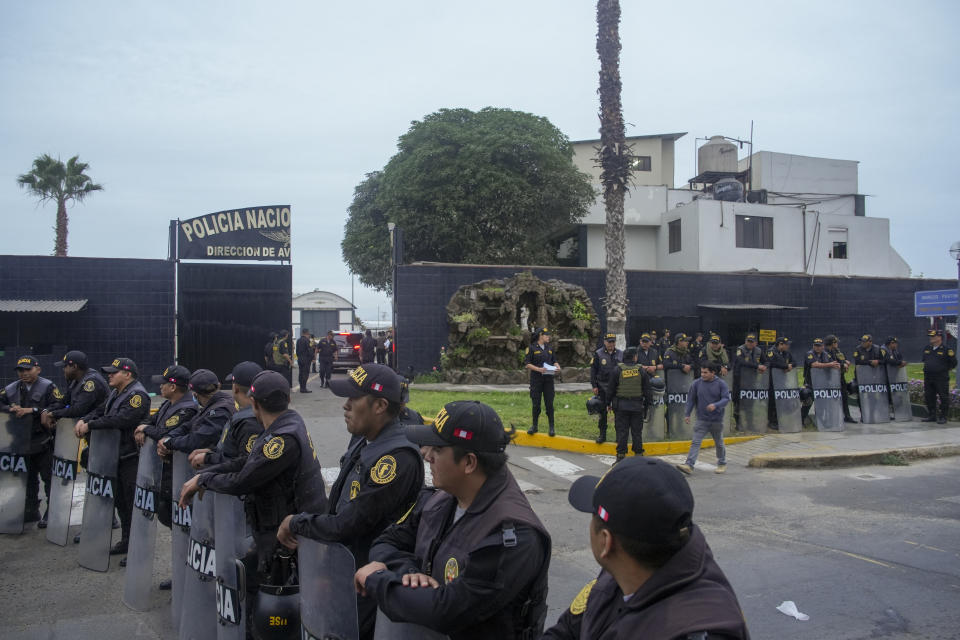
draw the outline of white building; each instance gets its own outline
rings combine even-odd
[[[338,295],[327,291],[313,290],[315,291],[294,296],[292,302],[292,315],[293,337],[298,338],[301,334],[301,329],[305,328],[313,332],[313,335],[325,335],[327,331],[353,331],[355,326],[355,308],[349,301]]]
[[[673,188],[674,143],[683,133],[627,138],[636,157],[633,183],[625,201],[626,268],[632,270],[659,270],[717,272],[747,271],[849,276],[910,277],[910,268],[890,244],[889,219],[866,217],[864,196],[858,193],[858,162],[760,151],[738,161],[735,146],[716,137],[700,148],[698,173],[684,189]],[[595,268],[605,267],[604,232],[606,215],[602,199],[599,195],[582,222],[580,238],[580,265]],[[599,170],[593,166],[597,140],[573,142],[577,167],[593,176],[595,187],[600,191]],[[749,187],[744,203],[714,199],[714,188],[721,183],[739,189]]]

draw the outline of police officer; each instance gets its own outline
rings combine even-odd
[[[370,554],[372,562],[358,569],[355,579],[357,589],[375,598],[380,609],[392,620],[414,622],[448,635],[451,640],[496,638],[502,640],[539,637],[546,612],[546,588],[551,546],[550,537],[507,467],[505,449],[513,432],[507,432],[493,408],[473,400],[447,403],[437,416],[434,425],[407,426],[407,437],[421,447],[438,492],[425,494],[414,509],[397,524],[387,529],[375,542]]]
[[[691,353],[697,364],[696,371],[703,357],[703,352],[706,347],[706,345],[703,332],[696,332],[690,346]],[[700,375],[697,371],[695,375]]]
[[[170,456],[174,450],[189,454],[200,449],[208,449],[214,447],[221,437],[231,417],[237,410],[231,394],[220,389],[220,382],[216,374],[207,369],[198,369],[190,375],[189,387],[201,409],[189,423],[182,423],[174,428],[157,442],[158,453],[163,457]]]
[[[362,364],[374,362],[376,349],[376,339],[373,338],[371,330],[367,328],[360,344],[360,359]]]
[[[531,435],[538,432],[538,422],[541,409],[541,395],[549,423],[549,436],[555,436],[554,408],[553,403],[555,394],[554,373],[559,367],[556,361],[553,350],[549,343],[551,336],[550,331],[546,328],[541,328],[537,334],[537,339],[527,350],[525,360],[525,368],[530,371],[530,378],[529,382],[532,405],[532,425],[526,432]]]
[[[845,423],[855,423],[856,421],[851,417],[848,402],[848,396],[849,392],[845,380],[846,371],[851,367],[850,363],[839,349],[839,338],[831,333],[824,338],[825,351],[831,360],[839,364],[841,389],[841,397]]]
[[[767,367],[763,362],[763,351],[757,344],[757,336],[753,333],[748,333],[743,344],[737,348],[734,363],[734,389],[732,394],[734,406],[734,416],[738,429],[740,424],[739,415],[739,404],[741,381],[741,371],[745,368],[754,369],[760,372],[766,371]]]
[[[809,390],[812,398],[812,376],[811,372],[812,368],[840,368],[840,364],[832,359],[824,350],[824,340],[821,338],[815,338],[812,343],[812,347],[807,353],[804,359],[804,387]],[[801,422],[805,423],[809,414],[812,402],[803,402],[801,409]]]
[[[368,362],[354,369],[348,377],[331,381],[331,392],[346,399],[343,407],[347,430],[351,436],[350,446],[340,460],[340,472],[331,489],[327,511],[286,516],[277,534],[280,542],[290,548],[297,548],[296,535],[329,542],[342,542],[353,554],[357,568],[367,564],[370,547],[375,538],[412,508],[423,485],[424,468],[418,447],[406,438],[404,427],[399,420],[403,395],[401,378],[387,366]],[[358,600],[361,638],[372,638],[376,616],[376,601],[362,596]]]
[[[794,359],[790,351],[791,339],[781,335],[776,339],[774,348],[767,350],[764,360],[767,367],[773,369],[781,369],[788,372],[794,369],[795,363]],[[768,426],[772,429],[779,429],[777,409],[774,400],[775,396],[773,382],[773,378],[771,375],[768,387],[769,392],[768,411]]]
[[[868,365],[874,367],[884,364],[886,359],[886,352],[885,348],[874,345],[870,334],[864,334],[861,338],[861,345],[853,352],[854,360],[854,365]]]
[[[204,488],[223,493],[243,497],[248,521],[252,529],[257,550],[258,568],[258,584],[268,583],[277,543],[276,532],[286,515],[303,511],[321,512],[326,509],[325,488],[319,463],[302,418],[297,412],[289,409],[290,386],[282,375],[274,371],[263,371],[254,378],[249,390],[254,414],[264,429],[254,442],[249,455],[237,457],[203,470],[183,485],[179,506],[186,508],[197,491]]]
[[[924,348],[922,356],[924,379],[924,395],[928,413],[928,417],[922,421],[927,422],[935,421],[944,425],[947,421],[947,413],[949,406],[949,371],[957,366],[956,352],[943,344],[943,334],[941,330],[929,330],[928,334],[930,341],[929,345]],[[939,397],[939,415],[937,411],[937,401]]]
[[[905,367],[907,363],[899,349],[899,342],[896,336],[888,336],[884,344],[885,357],[884,364],[890,365],[900,368]]]
[[[615,374],[611,376],[606,394],[614,411],[616,440],[616,462],[621,461],[626,456],[628,436],[632,439],[632,450],[635,455],[643,455],[642,433],[645,410],[653,401],[649,373],[636,362],[636,348],[628,348],[623,354],[623,362],[619,364]]]
[[[38,522],[38,528],[45,528],[48,508],[41,519],[39,508],[39,479],[43,482],[46,501],[49,506],[54,431],[41,418],[43,410],[61,409],[64,396],[54,382],[40,376],[41,368],[38,361],[33,356],[23,356],[18,359],[15,367],[19,380],[8,385],[0,391],[0,411],[21,418],[31,416],[31,427],[29,447],[27,454],[27,490],[24,508],[24,523]]]
[[[597,349],[591,360],[590,380],[594,395],[599,397],[604,409],[599,415],[599,434],[596,440],[597,444],[605,442],[607,430],[607,408],[610,403],[605,390],[614,374],[616,374],[618,365],[623,361],[623,351],[616,348],[616,335],[612,333],[605,334],[603,347]]]
[[[676,335],[676,341],[674,345],[666,349],[663,358],[663,368],[666,370],[680,370],[686,373],[692,371],[697,364],[689,347],[689,337],[685,334],[681,332]],[[670,333],[666,329],[665,334]]]
[[[105,379],[98,371],[89,368],[86,354],[80,351],[73,350],[66,353],[61,361],[57,361],[54,366],[63,369],[63,374],[68,383],[66,399],[62,408],[43,410],[41,419],[52,429],[60,418],[80,418],[89,413],[96,407],[104,403],[109,393],[109,389]]]
[[[318,363],[318,376],[320,380],[320,387],[328,387],[332,374],[332,370],[333,362],[338,352],[338,348],[334,336],[333,331],[328,331],[326,337],[320,340],[317,345]]]
[[[314,360],[314,350],[312,346],[312,339],[309,329],[302,329],[300,338],[296,341],[296,353],[298,365],[298,378],[300,389],[300,393],[312,393],[307,387],[307,382],[309,378],[311,364]]]
[[[662,335],[656,342],[656,346],[661,354],[665,354],[667,350],[671,347],[671,334],[670,329],[664,328]]]
[[[134,438],[134,430],[148,418],[150,410],[150,397],[138,378],[138,370],[134,361],[128,358],[116,358],[110,365],[101,367],[101,372],[107,376],[108,384],[112,390],[105,403],[84,417],[76,424],[75,433],[78,438],[86,436],[92,430],[115,429],[120,432],[119,456],[117,468],[117,493],[115,499],[116,509],[120,519],[122,535],[120,541],[110,549],[110,555],[119,555],[127,552],[131,523],[139,451]]]
[[[272,345],[272,361],[269,368],[279,373],[285,377],[292,388],[292,352],[289,331],[284,328],[274,339]]]
[[[652,343],[653,342],[651,334],[647,333],[642,333],[639,347],[637,350],[637,361],[651,377],[656,375],[656,372],[663,369],[662,359],[658,350]]]
[[[249,395],[249,389],[255,376],[264,370],[254,362],[246,361],[237,364],[226,378],[225,383],[232,385],[230,395],[238,410],[229,419],[215,448],[203,448],[195,450],[191,453],[189,459],[192,467],[196,469],[219,464],[231,459],[248,455],[251,451],[254,443],[263,430],[253,411],[252,401]]]
[[[586,584],[553,627],[542,635],[543,640],[572,640],[606,638],[651,638],[676,640],[749,639],[749,634],[733,588],[716,562],[701,530],[692,520],[694,499],[688,483],[679,471],[664,461],[653,458],[635,459],[617,465],[601,478],[586,476],[576,480],[569,490],[568,500],[575,509],[593,515],[589,527],[590,548],[601,570],[597,578]]]
[[[711,334],[709,341],[699,352],[698,365],[698,369],[715,362],[720,368],[719,376],[724,377],[731,369],[729,355],[723,345],[720,337],[715,334]]]

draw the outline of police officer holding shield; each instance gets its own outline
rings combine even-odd
[[[53,365],[59,368],[63,368],[63,374],[68,383],[65,404],[62,408],[47,409],[42,412],[42,419],[49,428],[53,428],[57,420],[61,418],[80,418],[89,413],[96,407],[104,403],[109,393],[109,389],[106,381],[100,373],[94,369],[89,369],[86,354],[80,351],[68,351],[62,359]]]
[[[946,424],[949,404],[949,371],[957,367],[956,352],[943,344],[943,334],[941,330],[931,330],[927,333],[931,343],[924,348],[922,356],[924,379],[924,392],[928,415],[923,421],[928,422],[936,421],[940,424]],[[937,402],[939,398],[939,414],[937,410]]]
[[[603,347],[597,349],[591,360],[590,380],[594,395],[599,397],[604,409],[599,415],[598,425],[599,433],[595,443],[600,444],[606,441],[607,425],[607,408],[610,403],[606,389],[611,379],[617,372],[619,363],[623,362],[623,351],[616,348],[616,335],[612,333],[605,334]]]
[[[252,401],[249,395],[249,389],[255,376],[264,370],[252,361],[245,361],[236,365],[224,381],[232,385],[231,396],[238,410],[229,419],[215,448],[203,448],[195,450],[189,455],[189,461],[194,469],[220,464],[234,458],[245,456],[251,452],[254,443],[263,430],[253,411]]]
[[[527,433],[532,435],[538,432],[538,422],[541,411],[541,397],[542,397],[549,424],[549,436],[555,436],[554,408],[553,401],[555,396],[554,373],[558,368],[553,349],[550,345],[551,334],[547,328],[542,328],[538,331],[536,342],[532,343],[527,350],[525,360],[525,368],[530,371],[530,393],[532,404],[532,426],[528,429]]]
[[[211,448],[220,440],[225,426],[237,409],[231,394],[220,389],[219,379],[212,371],[205,369],[198,369],[190,375],[189,387],[200,407],[200,411],[189,423],[179,425],[158,441],[158,453],[163,457],[170,455],[174,451],[180,451],[189,454],[199,449]]]
[[[850,414],[848,402],[848,396],[849,392],[845,380],[845,374],[851,365],[844,355],[839,349],[839,338],[831,333],[824,338],[825,349],[827,354],[833,362],[837,362],[840,371],[841,393],[843,411],[845,423],[857,423]]]
[[[780,335],[776,340],[774,348],[767,350],[764,360],[767,367],[770,368],[781,369],[785,371],[791,371],[795,365],[794,359],[790,350],[791,341],[787,337]],[[768,424],[771,429],[779,429],[777,409],[776,408],[773,379],[772,374],[769,381]]]
[[[49,508],[50,488],[53,458],[53,429],[40,419],[43,411],[62,407],[63,395],[54,382],[40,376],[41,368],[38,361],[33,356],[23,356],[17,359],[16,369],[19,379],[0,390],[0,411],[21,418],[32,416],[29,450],[27,457],[27,488],[23,523],[38,522],[38,528],[46,528],[47,513],[41,518],[39,510],[39,479],[43,482],[46,500]]]
[[[646,372],[651,376],[655,376],[657,371],[663,369],[662,359],[657,349],[652,343],[652,336],[648,333],[643,333],[640,340],[640,344],[637,350],[637,361]]]
[[[677,369],[681,370],[685,373],[692,371],[697,364],[693,354],[689,347],[689,337],[685,334],[681,332],[676,335],[676,341],[674,345],[666,349],[663,358],[663,368],[666,370]],[[665,336],[669,336],[669,331],[665,329]]]
[[[840,364],[832,359],[824,350],[824,340],[821,338],[814,338],[811,348],[807,353],[804,359],[804,388],[809,391],[811,398],[813,390],[811,369],[815,368],[839,368]],[[805,423],[813,402],[804,402],[801,408],[801,423]]]
[[[870,334],[864,334],[861,338],[861,345],[853,352],[854,360],[854,365],[867,365],[876,367],[884,364],[886,359],[886,349],[873,344],[872,337]]]

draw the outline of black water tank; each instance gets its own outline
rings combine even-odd
[[[744,188],[743,184],[734,178],[721,178],[714,186],[714,198],[717,200],[732,202],[743,202]]]

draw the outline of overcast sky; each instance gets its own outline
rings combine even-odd
[[[38,155],[80,156],[106,190],[70,210],[69,254],[76,256],[165,258],[168,221],[238,207],[284,203],[292,204],[294,292],[323,289],[351,298],[350,276],[341,260],[340,241],[353,189],[368,172],[382,168],[411,122],[441,108],[496,106],[544,115],[573,140],[597,138],[597,75],[595,3],[586,1],[386,2],[37,2],[6,2],[0,27],[0,210],[3,216],[0,254],[50,254],[53,247],[54,206],[39,207],[15,182]],[[629,135],[689,131],[677,144],[677,182],[682,185],[694,172],[694,138],[718,134],[746,138],[753,118],[756,149],[859,161],[860,192],[868,194],[867,215],[891,218],[891,242],[918,275],[951,278],[957,275],[947,249],[960,238],[954,159],[960,158],[958,81],[960,76],[959,2],[742,2],[624,2],[621,27],[624,112]],[[388,309],[387,298],[357,285],[355,297],[359,315],[367,320]]]

